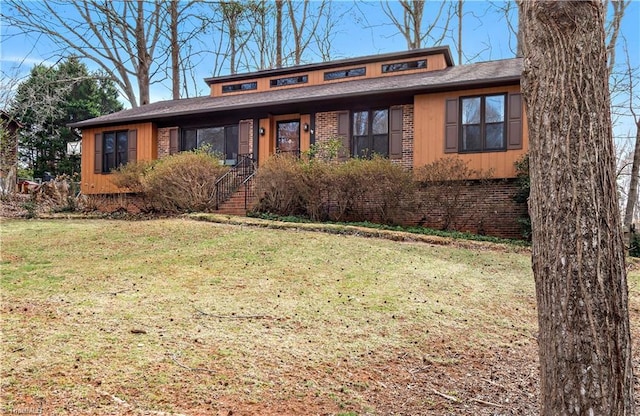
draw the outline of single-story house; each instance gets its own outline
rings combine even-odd
[[[366,156],[373,151],[411,169],[454,155],[468,162],[470,168],[485,171],[491,170],[495,179],[501,180],[498,193],[507,195],[514,186],[508,182],[516,176],[514,163],[527,152],[528,138],[520,90],[521,58],[510,59],[454,66],[448,46],[428,48],[210,78],[206,79],[211,94],[201,97],[158,102],[72,124],[82,130],[82,191],[84,195],[98,198],[123,193],[110,180],[112,168],[136,160],[152,160],[207,144],[225,156],[223,162],[231,165],[247,154],[259,165],[276,152],[305,152],[313,144],[335,138],[341,139],[350,156]],[[497,213],[490,222],[495,229],[487,233],[517,237],[519,233],[516,218],[521,215],[522,206],[519,213]],[[503,201],[485,209],[505,210]],[[508,218],[502,226],[497,218]]]

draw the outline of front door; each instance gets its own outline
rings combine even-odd
[[[300,120],[277,121],[276,125],[277,138],[276,147],[276,153],[289,153],[298,157],[300,153]]]

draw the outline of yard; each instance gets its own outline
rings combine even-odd
[[[2,413],[32,411],[60,415],[130,414],[143,415],[523,415],[536,414],[538,381],[534,285],[527,251],[485,243],[475,248],[312,232],[299,229],[281,230],[201,222],[188,219],[158,219],[146,221],[82,220],[4,220],[1,224],[2,261],[1,359]],[[636,374],[640,373],[640,271],[630,271],[630,299]]]

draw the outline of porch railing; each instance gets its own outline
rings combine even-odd
[[[255,169],[254,172],[250,175],[243,181],[242,186],[244,186],[245,195],[244,208],[246,211],[249,207],[249,204],[254,200],[256,195],[255,192],[255,186],[254,188],[253,183],[256,173]]]
[[[246,155],[238,155],[237,163],[224,175],[217,180],[215,184],[216,188],[216,204],[215,209],[218,210],[221,204],[230,198],[236,191],[248,178],[253,177],[255,170],[255,163],[251,154]]]

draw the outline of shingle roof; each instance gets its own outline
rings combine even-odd
[[[318,70],[349,66],[350,65],[360,65],[375,62],[389,61],[399,59],[409,59],[417,57],[440,54],[444,55],[447,66],[453,66],[450,49],[449,46],[437,46],[439,47],[424,48],[381,54],[334,60],[327,62],[300,65],[282,68],[261,70],[255,72],[235,74],[215,77],[205,78],[205,82],[209,84],[237,80],[253,79],[268,76],[275,76],[314,70]]]
[[[432,91],[439,91],[518,82],[522,69],[522,58],[506,59],[451,67],[441,70],[411,74],[356,80],[327,84],[218,97],[205,96],[201,97],[158,102],[71,124],[70,126],[79,128],[109,124],[159,120],[177,116],[254,108],[268,108],[279,104],[316,102],[347,97],[364,97],[394,93],[424,93]]]

